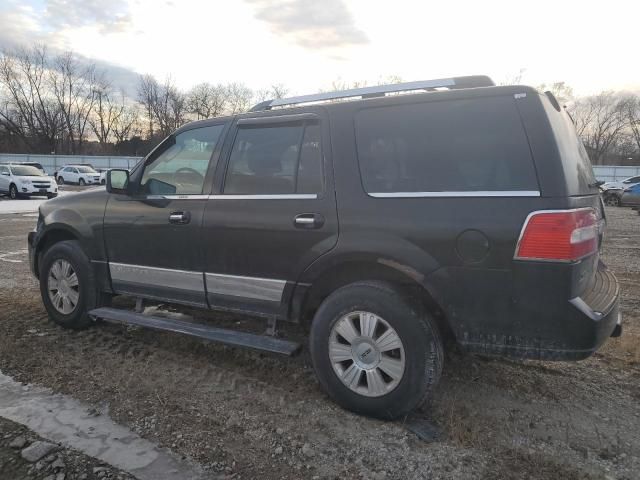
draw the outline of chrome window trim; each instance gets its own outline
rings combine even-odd
[[[285,280],[263,278],[210,273],[205,273],[205,277],[207,292],[213,294],[246,298],[276,302],[280,302],[286,285]]]
[[[209,200],[270,200],[293,199],[317,199],[319,194],[245,194],[215,194],[207,196]]]
[[[167,199],[168,200],[204,200],[208,199],[208,195],[196,194],[177,194],[173,195],[148,195],[143,198],[151,200]]]
[[[164,268],[120,263],[114,262],[109,262],[109,269],[112,281],[126,283],[145,284],[150,285],[204,293],[204,281],[202,272],[198,272]]]
[[[378,198],[438,198],[461,197],[473,197],[477,198],[490,197],[541,197],[540,191],[518,190],[516,191],[444,191],[422,192],[372,192],[367,194],[371,197]]]

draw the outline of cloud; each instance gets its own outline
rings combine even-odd
[[[99,25],[102,33],[118,33],[129,30],[132,25],[131,17],[127,2],[123,0],[111,0],[107,1],[101,0],[46,0],[44,10],[44,18],[47,24],[55,29],[79,27],[90,25]]]
[[[362,44],[367,44],[369,40],[366,34],[356,26],[353,17],[342,0],[244,0],[254,6],[254,17],[268,24],[272,32],[288,39],[305,48],[311,49],[318,48],[331,48]]]
[[[56,27],[47,22],[43,23],[41,15],[31,7],[9,3],[4,8],[0,7],[0,53],[5,52],[10,55],[12,51],[23,48],[30,48],[36,45],[45,45],[50,56],[55,56],[69,50],[59,32],[67,22],[84,21],[79,19],[74,19],[76,15],[68,15],[69,19],[58,23]],[[134,70],[97,59],[75,54],[77,60],[82,64],[88,65],[93,64],[111,83],[114,88],[118,90],[122,89],[127,96],[134,98],[136,94],[139,76]],[[105,28],[115,31],[123,25],[115,22],[105,24]],[[60,0],[48,3],[65,3]],[[81,0],[76,3],[80,4]]]

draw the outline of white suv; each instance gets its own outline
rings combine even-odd
[[[58,193],[58,186],[54,178],[46,175],[40,170],[33,166],[14,164],[0,165],[0,193],[8,194],[13,200],[22,196],[34,196],[41,195],[50,198],[56,197]]]
[[[82,186],[85,185],[100,184],[100,173],[94,170],[91,166],[85,165],[69,165],[64,167],[59,171],[57,173],[57,180],[59,184],[70,183],[75,183]]]

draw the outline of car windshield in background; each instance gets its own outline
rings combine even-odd
[[[18,176],[44,176],[43,172],[35,167],[31,166],[27,166],[21,165],[23,166],[11,166],[12,174]]]
[[[83,166],[81,167],[77,167],[78,171],[81,173],[97,173],[94,169],[90,167]]]

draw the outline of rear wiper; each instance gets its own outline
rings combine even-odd
[[[603,181],[598,181],[588,184],[588,187],[593,188],[597,188],[601,186],[606,182]]]

